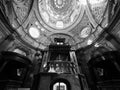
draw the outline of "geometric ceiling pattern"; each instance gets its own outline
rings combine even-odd
[[[108,5],[108,0],[32,0],[13,0],[12,4],[13,8],[13,14],[14,18],[11,23],[11,24],[16,30],[23,40],[35,48],[46,49],[48,45],[54,42],[54,38],[65,38],[65,43],[71,45],[73,49],[77,49],[91,44],[94,40],[98,38],[99,35],[108,24]]]

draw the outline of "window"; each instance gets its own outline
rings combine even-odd
[[[65,83],[61,82],[58,82],[53,85],[53,90],[67,90],[67,85]]]
[[[26,53],[23,51],[17,48],[12,52],[15,52],[22,55],[26,56]]]

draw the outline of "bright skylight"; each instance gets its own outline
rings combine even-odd
[[[31,37],[35,38],[39,38],[40,34],[39,30],[38,29],[34,27],[30,27],[29,32],[29,33],[31,36]]]

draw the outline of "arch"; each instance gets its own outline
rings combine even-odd
[[[50,90],[56,90],[58,89],[54,89],[54,85],[60,84],[58,85],[62,84],[60,85],[66,85],[66,89],[62,89],[65,90],[71,90],[71,86],[69,81],[63,78],[57,78],[53,80],[50,84]],[[61,89],[60,88],[60,90],[61,90]]]

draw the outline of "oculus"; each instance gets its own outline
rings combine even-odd
[[[39,30],[35,27],[30,27],[29,32],[30,36],[33,38],[39,38],[40,34]]]

